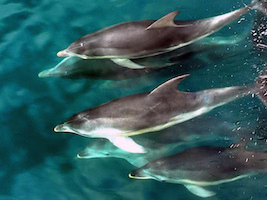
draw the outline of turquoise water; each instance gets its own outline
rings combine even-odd
[[[76,39],[86,34],[116,23],[136,20],[157,19],[174,10],[182,11],[176,18],[181,20],[205,18],[228,12],[243,6],[243,1],[225,0],[179,0],[107,0],[51,1],[47,0],[33,1],[0,0],[0,31],[1,35],[0,56],[0,111],[1,115],[0,176],[0,199],[97,199],[120,200],[201,199],[188,192],[182,185],[163,183],[151,180],[133,180],[128,178],[128,173],[136,168],[123,160],[114,158],[81,160],[76,158],[76,154],[86,146],[90,139],[70,134],[54,134],[53,128],[77,112],[123,96],[152,90],[157,86],[172,77],[186,73],[191,73],[190,77],[180,85],[180,90],[193,91],[238,85],[252,84],[266,63],[266,48],[256,47],[257,42],[266,44],[266,33],[261,42],[258,34],[253,34],[252,29],[257,30],[266,24],[266,19],[262,18],[253,11],[211,36],[225,38],[234,36],[241,39],[238,43],[219,47],[183,58],[174,66],[130,78],[124,77],[119,80],[97,76],[78,79],[50,78],[39,79],[38,72],[53,67],[63,59],[56,56],[57,52],[65,48]],[[215,118],[215,122],[203,119],[205,126],[203,132],[224,132],[227,137],[236,136],[242,133],[250,137],[254,137],[253,132],[266,138],[266,110],[257,98],[246,97],[230,103],[211,112],[206,115]],[[210,199],[226,200],[230,199],[241,200],[249,199],[265,200],[267,196],[267,174],[254,176],[234,182],[209,187],[218,193]],[[262,140],[258,140],[256,148],[265,148]],[[226,131],[221,130],[217,124],[226,123]],[[204,143],[215,145],[213,141]],[[253,138],[252,147],[256,143]],[[193,131],[188,127],[188,132]]]

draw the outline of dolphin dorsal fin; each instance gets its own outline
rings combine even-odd
[[[157,94],[168,93],[175,91],[177,91],[177,88],[180,82],[187,77],[191,75],[190,74],[186,74],[184,75],[183,75],[173,78],[162,84],[149,93],[149,96]]]
[[[174,11],[164,16],[158,20],[156,21],[146,28],[146,30],[157,28],[175,27],[177,27],[179,26],[174,23],[174,19],[179,13],[179,11]]]

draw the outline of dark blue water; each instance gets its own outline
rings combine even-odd
[[[86,146],[90,139],[68,134],[54,134],[53,128],[75,113],[119,97],[152,90],[161,83],[175,76],[186,73],[192,74],[180,86],[180,90],[193,91],[238,85],[253,84],[254,80],[266,64],[266,49],[255,45],[261,42],[257,34],[253,34],[252,29],[257,29],[267,23],[253,11],[211,36],[241,38],[238,43],[207,52],[205,51],[182,60],[179,64],[169,68],[130,79],[114,80],[107,80],[103,77],[76,79],[53,78],[39,79],[38,72],[53,67],[63,59],[56,56],[57,52],[65,48],[72,42],[83,35],[120,22],[149,19],[157,19],[174,10],[182,11],[175,19],[196,19],[209,17],[228,12],[243,6],[243,0],[201,0],[109,0],[81,0],[77,1],[69,0],[59,1],[41,0],[37,1],[33,0],[22,1],[10,0],[0,0],[0,114],[1,134],[0,157],[0,199],[76,199],[138,200],[163,199],[202,199],[190,193],[181,185],[157,182],[153,180],[133,180],[128,178],[128,173],[135,168],[124,160],[112,158],[80,160],[76,158],[76,154]],[[266,131],[266,110],[259,100],[250,96],[230,103],[209,113],[219,123],[226,123],[237,128],[226,135],[236,135],[242,132],[252,136],[254,132],[264,135]],[[230,199],[241,200],[249,199],[262,200],[267,199],[267,174],[254,176],[230,183],[209,187],[218,194],[210,199],[226,200]],[[207,132],[218,125],[204,121],[207,125]]]

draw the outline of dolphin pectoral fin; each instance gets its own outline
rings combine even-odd
[[[142,146],[136,143],[132,138],[128,137],[121,137],[120,136],[116,137],[108,138],[111,143],[112,143],[119,148],[130,153],[147,153],[147,150]]]
[[[197,196],[204,198],[210,197],[216,195],[216,193],[212,191],[210,191],[199,186],[186,184],[184,186],[192,193]]]
[[[174,11],[164,16],[163,17],[156,21],[146,28],[146,30],[154,29],[159,28],[176,27],[182,27],[189,26],[188,24],[184,25],[178,25],[174,23],[174,19],[179,13],[179,11]]]
[[[132,69],[143,69],[146,67],[141,65],[140,65],[136,63],[135,63],[132,61],[128,59],[123,59],[117,58],[115,59],[111,59],[113,62],[123,67],[126,67]]]

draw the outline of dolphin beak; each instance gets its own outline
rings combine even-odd
[[[77,158],[81,159],[88,158],[90,156],[84,157],[86,156],[82,153],[84,152],[81,152],[77,154]]]
[[[66,48],[65,50],[59,51],[57,54],[58,57],[64,57],[69,56],[71,55],[67,52]]]
[[[151,179],[151,177],[141,176],[140,176],[134,172],[132,172],[128,174],[129,178],[134,179]]]
[[[52,75],[57,76],[55,75],[54,75],[51,69],[46,69],[48,70],[41,71],[38,75],[39,78],[43,78],[50,77],[51,75],[54,76]]]
[[[54,129],[54,132],[61,132],[62,128],[63,128],[63,124],[59,124],[61,125],[57,125]]]
[[[134,174],[130,173],[128,174],[129,178],[133,179],[136,178]]]
[[[54,130],[56,133],[61,132],[73,132],[73,130],[69,128],[70,127],[65,124],[61,124],[57,125],[54,129]]]

